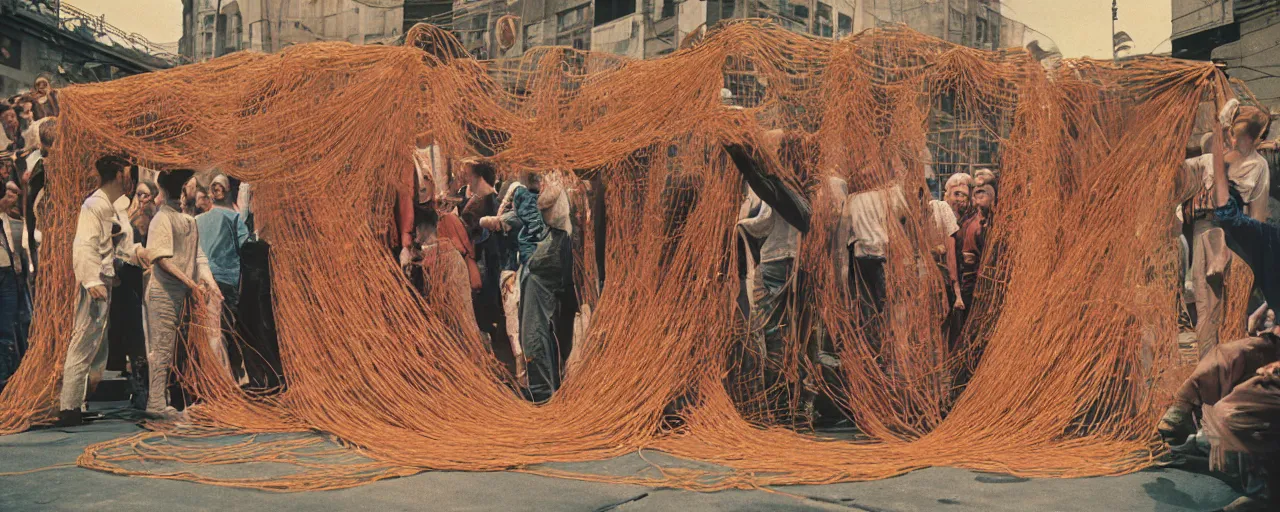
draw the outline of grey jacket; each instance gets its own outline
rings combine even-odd
[[[785,221],[766,203],[761,202],[759,211],[756,215],[739,221],[738,225],[744,233],[762,241],[760,263],[765,263],[795,258],[798,248],[800,233],[797,229]],[[753,195],[748,200],[749,204],[758,201]]]

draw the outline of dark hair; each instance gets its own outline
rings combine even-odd
[[[149,192],[153,197],[159,194],[160,191],[158,187],[155,182],[148,180],[142,180],[137,182],[137,186],[144,186],[148,188]],[[136,194],[136,185],[135,187],[135,196]]]
[[[784,136],[779,145],[779,156],[783,164],[789,166],[793,172],[803,180],[807,178],[808,171],[817,166],[817,155],[812,146],[803,134],[789,133]]]
[[[128,168],[131,164],[121,156],[117,155],[107,155],[98,159],[94,164],[102,184],[110,183],[118,179],[120,172]]]
[[[1264,128],[1262,123],[1254,119],[1238,119],[1233,123],[1233,127],[1244,123],[1244,134],[1252,138],[1255,142],[1260,140]]]
[[[471,167],[471,171],[485,181],[488,185],[493,186],[496,182],[496,171],[492,163],[485,161],[481,161],[474,163]]]
[[[194,175],[194,171],[189,169],[179,169],[161,173],[157,178],[158,184],[166,197],[166,200],[176,200],[181,197],[184,185]]]
[[[434,230],[438,223],[438,214],[434,208],[426,205],[415,205],[414,210],[414,225],[415,229],[419,227],[426,226]]]

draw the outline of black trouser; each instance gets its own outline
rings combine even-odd
[[[13,266],[0,268],[0,390],[3,390],[9,378],[16,372],[27,349],[27,337],[31,317],[26,286],[26,276],[15,271]]]
[[[144,271],[139,267],[127,264],[117,265],[116,273],[119,280],[119,285],[111,289],[111,304],[107,334],[108,352],[107,369],[117,371],[124,369],[126,357],[130,368],[131,406],[140,410],[145,410],[149,385],[145,331],[143,327],[143,313]]]
[[[243,341],[238,329],[239,323],[237,318],[240,299],[240,291],[238,286],[224,283],[218,281],[217,285],[223,297],[220,324],[222,333],[222,340],[225,347],[230,367],[234,381],[238,382],[245,374],[243,363],[242,350]]]
[[[858,326],[863,332],[875,351],[879,351],[881,345],[879,327],[882,323],[881,319],[886,299],[886,286],[884,268],[885,261],[880,258],[862,258],[854,257],[851,250],[850,255],[851,260],[849,276],[850,282],[850,290],[856,301],[862,316],[862,323]]]
[[[271,293],[271,274],[269,258],[269,244],[259,240],[245,243],[241,250],[242,284],[239,307],[240,333],[244,341],[242,357],[250,388],[259,391],[284,386],[283,372],[278,345]]]

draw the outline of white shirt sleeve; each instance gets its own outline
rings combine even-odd
[[[1232,180],[1237,190],[1246,203],[1252,203],[1268,196],[1269,188],[1269,174],[1265,160],[1251,157],[1237,163],[1239,172],[1230,172],[1229,176]]]
[[[82,206],[77,222],[76,234],[73,243],[73,269],[78,282],[86,289],[104,285],[101,276],[103,260],[103,255],[99,252],[104,240],[110,234],[103,231],[104,226],[103,217],[109,218],[111,206],[91,196]]]

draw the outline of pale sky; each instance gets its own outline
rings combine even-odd
[[[117,27],[127,33],[137,33],[156,43],[171,43],[179,41],[182,35],[182,0],[63,0],[65,4],[70,4],[87,12],[97,15],[105,15],[108,23]]]
[[[1097,58],[1110,58],[1110,0],[1003,0],[1005,15],[1024,23],[1055,41],[1065,57],[1091,56]],[[105,14],[109,22],[127,32],[136,32],[157,43],[177,42],[181,36],[182,0],[64,0],[93,14]],[[1168,40],[1171,30],[1171,4],[1169,0],[1118,0],[1120,9],[1116,30],[1128,32],[1135,42],[1133,53],[1166,52],[1170,47]]]
[[[1078,57],[1111,58],[1111,0],[1003,0],[1005,16],[1013,18],[1046,35],[1055,42],[1065,57]],[[1119,14],[1115,31],[1126,31],[1134,40],[1133,54],[1160,53],[1170,51],[1172,7],[1170,0],[1118,0]]]

